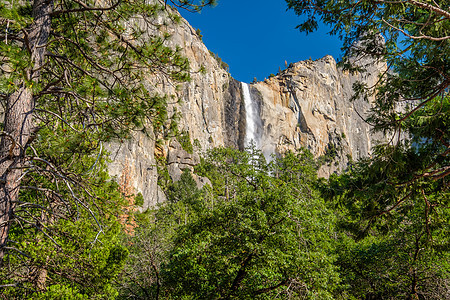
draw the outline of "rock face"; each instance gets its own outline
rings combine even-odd
[[[126,182],[135,193],[140,192],[144,197],[144,210],[165,200],[164,194],[157,184],[158,178],[155,155],[167,160],[169,174],[174,181],[178,180],[184,168],[192,169],[199,161],[199,154],[214,147],[225,146],[243,149],[245,134],[245,108],[243,100],[241,83],[232,78],[205,46],[195,31],[183,18],[178,25],[168,25],[165,29],[172,35],[168,45],[182,47],[184,55],[189,59],[192,71],[190,82],[182,84],[179,88],[164,80],[156,84],[158,91],[171,95],[181,101],[170,104],[169,111],[180,113],[179,130],[186,133],[194,147],[195,153],[189,153],[174,139],[167,141],[155,150],[155,137],[147,136],[140,132],[136,133],[133,139],[122,144],[113,144],[108,147],[114,161],[110,164],[110,173],[118,178],[119,182]],[[352,84],[358,80],[373,84],[383,65],[374,65],[370,76],[364,78],[360,75],[350,75],[337,68],[335,60],[329,55],[319,60],[299,62],[291,65],[275,77],[250,85],[251,98],[257,102],[263,125],[262,151],[266,154],[279,154],[302,147],[309,148],[316,157],[322,156],[327,163],[320,170],[320,176],[326,176],[344,169],[351,158],[356,159],[369,155],[374,138],[369,132],[370,128],[359,115],[364,116],[370,107],[370,103],[362,101],[349,102],[352,92]],[[208,180],[194,176],[199,186],[204,185]],[[156,81],[149,76],[149,80],[154,86]]]
[[[169,140],[155,148],[155,141],[159,137],[147,136],[138,131],[131,139],[122,144],[114,143],[108,146],[108,150],[111,154],[112,161],[109,165],[110,174],[116,177],[121,186],[125,184],[136,193],[141,193],[144,197],[143,210],[165,200],[164,194],[158,186],[158,176],[155,155],[167,160],[167,168],[172,179],[176,181],[180,178],[182,171],[186,168],[190,169],[199,162],[198,155],[208,149],[220,146],[243,147],[242,142],[245,132],[245,124],[242,117],[245,113],[241,105],[241,97],[240,82],[234,80],[222,66],[216,57],[207,49],[194,29],[182,17],[179,23],[170,23],[154,28],[155,32],[164,31],[170,34],[171,38],[167,41],[167,45],[174,48],[177,46],[183,48],[183,54],[190,60],[191,74],[191,80],[179,86],[167,80],[164,76],[149,76],[147,79],[156,92],[163,93],[173,97],[174,101],[169,104],[168,110],[172,113],[177,112],[180,116],[178,127],[180,132],[186,132],[190,138],[190,143],[198,146],[194,154],[187,153],[176,140]],[[208,179],[194,176],[200,188]],[[157,23],[164,24],[162,19]]]
[[[187,151],[183,149],[180,143],[175,139],[170,143],[167,159],[167,164],[169,173],[171,177],[174,182],[180,180],[183,170],[187,169],[192,170],[195,165],[199,164],[200,159],[197,153],[193,153],[191,154]]]
[[[166,200],[164,194],[158,184],[158,175],[154,153],[155,145],[153,139],[138,131],[132,138],[121,143],[116,143],[108,145],[107,149],[110,154],[111,161],[108,166],[110,175],[116,177],[117,182],[121,185],[122,189],[126,191],[130,194],[134,194],[141,193],[144,199],[144,209]]]
[[[372,64],[369,77],[358,74],[352,75],[337,67],[335,61],[330,55],[316,61],[304,61],[293,64],[276,76],[253,85],[252,94],[254,98],[261,103],[261,116],[264,128],[262,149],[264,153],[281,153],[301,147],[306,147],[317,157],[322,156],[328,163],[319,170],[319,175],[328,177],[331,173],[343,170],[351,158],[356,160],[369,155],[374,141],[377,137],[370,134],[371,127],[363,119],[370,107],[370,103],[362,100],[349,101],[353,93],[352,86],[356,81],[362,81],[370,85],[375,84],[378,74],[384,68],[384,64]]]

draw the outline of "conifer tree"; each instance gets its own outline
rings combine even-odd
[[[449,179],[450,175],[449,89],[450,79],[450,8],[447,0],[347,1],[286,0],[288,7],[306,18],[297,28],[308,33],[317,29],[319,20],[332,27],[330,33],[339,35],[344,41],[344,51],[343,66],[351,71],[364,73],[366,65],[378,61],[386,63],[387,68],[374,86],[367,86],[363,83],[355,83],[353,98],[374,96],[375,101],[366,121],[373,125],[373,130],[383,132],[389,137],[388,141],[375,147],[371,158],[358,163],[342,176],[331,178],[329,185],[324,187],[325,193],[339,209],[342,237],[344,241],[338,251],[340,258],[339,262],[348,288],[343,291],[344,298],[389,299],[394,298],[417,299],[449,299],[450,269],[448,264],[450,249],[448,242],[450,215]],[[349,236],[354,239],[350,242],[345,238]]]
[[[163,32],[166,22],[179,22],[180,16],[168,9],[168,4],[191,10],[198,10],[205,5],[212,4],[213,0],[203,1],[74,0],[51,0],[11,1],[0,3],[0,97],[4,113],[4,119],[1,127],[0,156],[0,262],[4,267],[8,260],[4,255],[30,257],[18,250],[10,236],[11,229],[16,226],[33,232],[32,228],[58,245],[50,224],[55,224],[61,219],[77,220],[82,217],[96,225],[98,233],[102,233],[102,222],[99,216],[101,209],[100,192],[106,181],[105,177],[96,183],[90,180],[97,177],[98,172],[104,169],[104,153],[102,143],[117,139],[128,138],[132,129],[143,128],[144,124],[153,124],[154,131],[163,130],[167,116],[166,104],[167,96],[158,94],[151,82],[144,79],[157,73],[166,80],[183,81],[189,80],[189,63],[180,53],[180,49],[171,49],[165,45],[169,35]],[[159,14],[165,14],[164,18],[159,18]]]

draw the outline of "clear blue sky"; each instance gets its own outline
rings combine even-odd
[[[181,10],[181,14],[187,19],[194,28],[199,28],[203,36],[203,41],[209,49],[220,56],[230,67],[230,74],[239,81],[251,82],[255,76],[260,81],[272,73],[277,74],[279,66],[284,70],[285,62],[290,63],[311,58],[317,59],[329,54],[338,59],[340,55],[341,43],[337,37],[327,35],[327,30],[324,26],[317,32],[307,35],[294,28],[300,23],[300,18],[291,11],[286,11],[287,6],[284,0],[218,0],[218,5],[211,8],[206,8],[200,13],[191,13]]]

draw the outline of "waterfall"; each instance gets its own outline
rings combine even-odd
[[[252,100],[248,84],[242,82],[242,86],[246,115],[246,130],[244,142],[245,147],[251,146],[252,141],[258,150],[261,146],[261,140],[259,132],[261,131],[261,120],[258,111],[257,104]]]

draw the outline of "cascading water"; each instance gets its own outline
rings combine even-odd
[[[252,100],[248,84],[242,82],[242,86],[246,115],[246,132],[244,142],[244,146],[247,147],[253,143],[257,149],[260,149],[260,135],[258,134],[261,121],[258,113],[257,104]]]

